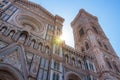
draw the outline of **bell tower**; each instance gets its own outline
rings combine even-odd
[[[71,24],[73,31],[74,38],[75,48],[80,51],[82,52],[86,52],[86,50],[89,54],[87,55],[94,55],[96,57],[98,66],[99,66],[100,74],[102,75],[102,72],[107,71],[113,70],[114,72],[115,70],[115,68],[113,62],[114,60],[116,63],[117,67],[116,67],[118,71],[117,71],[119,74],[119,68],[118,70],[119,64],[118,66],[119,62],[119,59],[116,54],[110,43],[108,39],[104,33],[100,25],[99,25],[97,17],[94,16],[90,14],[83,9],[81,9],[75,18],[71,23]],[[111,73],[109,74],[104,73],[106,74],[106,77],[104,75],[104,77],[102,76],[102,79],[107,77],[110,77]],[[116,79],[112,78],[110,78],[114,80]],[[110,68],[111,66],[111,69]]]

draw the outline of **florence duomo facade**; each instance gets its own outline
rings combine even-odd
[[[73,30],[75,48],[73,48],[65,44],[66,43],[59,38],[62,33],[62,29],[64,20],[63,18],[57,15],[55,15],[55,16],[39,5],[31,2],[27,0],[0,0],[0,80],[120,80],[120,62],[119,58],[112,47],[108,39],[104,33],[100,25],[99,25],[97,17],[94,16],[90,14],[83,9],[81,9],[77,15],[71,23],[71,26]]]

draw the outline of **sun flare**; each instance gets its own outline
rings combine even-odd
[[[60,38],[63,42],[65,39],[64,35],[61,35]]]

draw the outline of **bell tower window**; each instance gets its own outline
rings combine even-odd
[[[106,59],[107,64],[110,69],[112,69],[112,67],[111,63],[107,60]]]
[[[79,32],[79,35],[82,36],[84,35],[84,31],[82,27]]]
[[[85,42],[86,50],[90,49],[89,48],[89,46],[87,42]]]
[[[85,51],[83,47],[81,47],[81,51],[84,52]]]
[[[104,44],[105,49],[108,50],[108,49],[107,45]]]
[[[99,46],[102,47],[102,45],[100,41],[98,41]]]
[[[98,31],[94,26],[92,27],[94,31],[98,34]]]
[[[119,72],[120,73],[119,69],[115,63],[113,63],[113,64],[115,71]]]

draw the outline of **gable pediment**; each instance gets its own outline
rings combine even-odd
[[[32,11],[35,13],[39,14],[37,15],[42,15],[43,17],[47,17],[51,19],[54,19],[55,18],[54,15],[53,15],[48,11],[46,9],[39,5],[29,1],[19,0],[15,3],[21,3],[17,5],[23,6],[23,7]]]
[[[26,77],[28,73],[27,74],[26,60],[25,54],[23,49],[20,45],[16,44],[12,44],[7,47],[0,50],[0,63],[3,63],[8,64],[12,66],[17,69],[23,73],[24,77]]]

